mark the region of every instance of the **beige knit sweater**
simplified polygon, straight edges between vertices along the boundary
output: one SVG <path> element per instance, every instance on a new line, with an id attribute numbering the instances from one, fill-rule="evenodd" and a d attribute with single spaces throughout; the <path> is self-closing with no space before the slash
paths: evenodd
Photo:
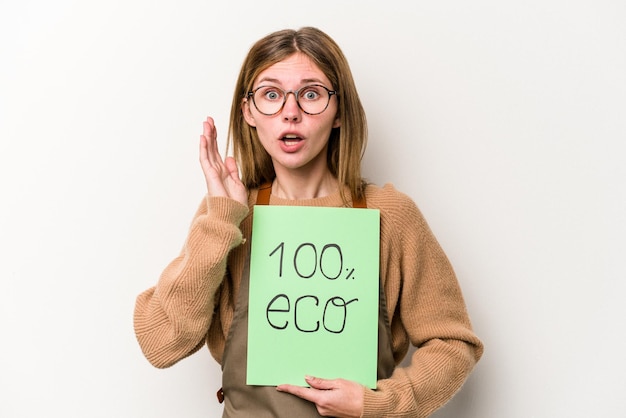
<path id="1" fill-rule="evenodd" d="M 397 367 L 391 378 L 378 381 L 376 390 L 365 389 L 363 417 L 426 417 L 449 400 L 461 386 L 482 354 L 483 346 L 472 330 L 460 288 L 451 265 L 415 204 L 409 197 L 388 184 L 383 187 L 368 185 L 366 191 L 368 208 L 379 209 L 381 218 L 380 257 L 380 275 L 385 294 L 391 326 L 393 351 L 397 365 L 404 359 L 410 343 L 416 347 L 408 367 Z M 191 224 L 186 242 L 180 254 L 164 270 L 156 286 L 140 294 L 136 301 L 134 320 L 136 336 L 147 359 L 156 367 L 165 368 L 194 353 L 206 343 L 213 357 L 221 364 L 226 339 L 233 317 L 244 261 L 250 245 L 252 210 L 257 193 L 254 189 L 249 195 L 249 208 L 228 198 L 204 198 Z M 340 207 L 344 205 L 338 192 L 322 198 L 293 201 L 271 196 L 270 205 L 288 205 Z"/>

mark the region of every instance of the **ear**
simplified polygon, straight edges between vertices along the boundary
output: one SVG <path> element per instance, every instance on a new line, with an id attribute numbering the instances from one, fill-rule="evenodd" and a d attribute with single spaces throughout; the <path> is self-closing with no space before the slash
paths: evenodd
<path id="1" fill-rule="evenodd" d="M 256 127 L 256 123 L 251 111 L 250 110 L 250 103 L 247 97 L 242 100 L 241 108 L 243 116 L 248 125 L 252 127 Z"/>
<path id="2" fill-rule="evenodd" d="M 333 128 L 339 128 L 341 125 L 341 121 L 339 117 L 336 117 L 333 123 L 332 129 Z"/>

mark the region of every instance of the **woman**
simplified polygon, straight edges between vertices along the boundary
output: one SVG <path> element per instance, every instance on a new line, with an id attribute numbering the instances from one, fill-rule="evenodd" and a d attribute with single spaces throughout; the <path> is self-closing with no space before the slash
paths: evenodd
<path id="1" fill-rule="evenodd" d="M 137 296 L 134 329 L 145 356 L 155 367 L 168 367 L 197 351 L 204 343 L 223 368 L 224 417 L 312 417 L 321 416 L 352 417 L 378 417 L 385 416 L 426 417 L 449 400 L 461 386 L 482 354 L 482 343 L 473 333 L 457 280 L 451 266 L 414 202 L 388 184 L 382 187 L 364 183 L 359 166 L 366 142 L 366 120 L 346 58 L 334 41 L 318 29 L 307 27 L 297 31 L 285 30 L 268 35 L 254 44 L 243 64 L 234 93 L 229 131 L 235 157 L 220 158 L 216 129 L 210 116 L 204 123 L 200 143 L 200 161 L 208 191 L 195 215 L 182 253 L 167 266 L 156 285 Z M 249 259 L 252 224 L 251 208 L 256 204 L 308 206 L 352 207 L 360 202 L 380 211 L 380 277 L 381 289 L 378 378 L 375 390 L 345 379 L 305 378 L 309 388 L 284 384 L 277 387 L 245 385 Z M 410 343 L 416 347 L 408 367 L 397 367 L 406 354 Z"/>

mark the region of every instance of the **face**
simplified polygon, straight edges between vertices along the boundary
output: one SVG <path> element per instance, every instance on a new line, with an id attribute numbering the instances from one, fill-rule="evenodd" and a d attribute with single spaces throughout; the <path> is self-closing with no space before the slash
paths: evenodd
<path id="1" fill-rule="evenodd" d="M 288 94 L 284 107 L 276 114 L 269 116 L 260 113 L 251 98 L 243 99 L 242 110 L 246 121 L 250 126 L 255 127 L 261 143 L 272 159 L 277 176 L 295 174 L 300 175 L 327 170 L 326 155 L 329 137 L 332 129 L 340 126 L 340 122 L 337 118 L 337 99 L 332 95 L 325 111 L 316 115 L 309 115 L 300 109 L 293 94 Z M 286 91 L 295 91 L 312 84 L 320 84 L 333 91 L 333 86 L 321 70 L 305 54 L 297 53 L 271 66 L 259 74 L 253 85 L 252 91 L 261 86 L 273 86 Z"/>

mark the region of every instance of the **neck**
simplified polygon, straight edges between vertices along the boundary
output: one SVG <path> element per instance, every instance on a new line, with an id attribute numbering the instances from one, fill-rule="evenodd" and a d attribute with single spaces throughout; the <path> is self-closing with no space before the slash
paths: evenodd
<path id="1" fill-rule="evenodd" d="M 310 199 L 324 197 L 336 192 L 338 185 L 336 178 L 328 171 L 316 176 L 310 176 L 300 177 L 291 175 L 285 176 L 277 176 L 274 180 L 271 193 L 283 199 L 296 200 Z"/>

